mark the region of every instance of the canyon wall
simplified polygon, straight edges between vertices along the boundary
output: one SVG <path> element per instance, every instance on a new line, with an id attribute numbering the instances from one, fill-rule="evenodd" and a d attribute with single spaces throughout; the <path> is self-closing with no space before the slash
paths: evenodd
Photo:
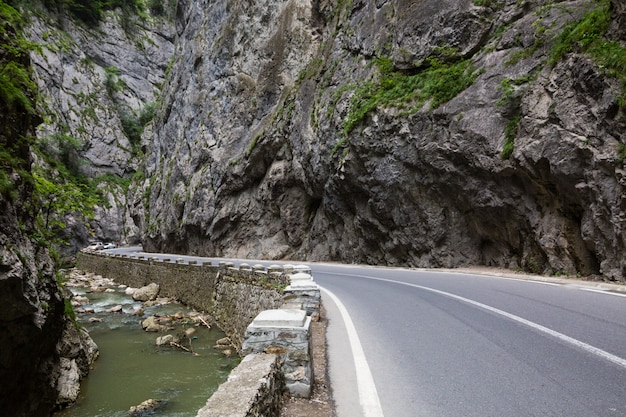
<path id="1" fill-rule="evenodd" d="M 33 81 L 28 45 L 23 35 L 24 22 L 17 11 L 0 1 L 0 72 L 2 85 L 0 91 L 0 301 L 0 409 L 5 416 L 30 417 L 49 416 L 54 407 L 67 405 L 77 399 L 80 379 L 85 376 L 98 353 L 97 348 L 86 332 L 82 331 L 72 319 L 71 306 L 64 296 L 64 291 L 58 280 L 49 245 L 42 236 L 36 217 L 37 198 L 32 170 L 33 159 L 31 153 L 35 132 L 42 119 L 36 108 L 37 89 Z"/>
<path id="2" fill-rule="evenodd" d="M 474 264 L 520 269 L 537 273 L 594 275 L 620 281 L 625 279 L 624 248 L 625 209 L 623 80 L 624 32 L 623 5 L 618 1 L 574 0 L 445 0 L 260 0 L 256 1 L 186 0 L 178 3 L 176 48 L 170 74 L 151 129 L 143 137 L 145 178 L 131 186 L 131 215 L 141 230 L 146 250 L 234 257 L 303 259 L 425 267 L 453 267 Z M 610 48 L 615 59 L 602 54 Z"/>

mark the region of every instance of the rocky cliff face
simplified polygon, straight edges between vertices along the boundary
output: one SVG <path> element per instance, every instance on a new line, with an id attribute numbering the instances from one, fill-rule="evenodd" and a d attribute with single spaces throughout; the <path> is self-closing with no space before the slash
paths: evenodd
<path id="1" fill-rule="evenodd" d="M 151 116 L 173 52 L 173 21 L 165 10 L 162 16 L 150 16 L 126 13 L 119 9 L 105 12 L 100 23 L 88 25 L 65 12 L 44 9 L 31 11 L 29 18 L 28 38 L 41 47 L 32 55 L 33 65 L 46 116 L 37 131 L 38 145 L 48 154 L 63 162 L 73 176 L 84 178 L 103 195 L 102 201 L 95 209 L 95 217 L 88 227 L 78 219 L 70 218 L 66 220 L 68 233 L 63 238 L 71 244 L 60 248 L 66 255 L 71 255 L 86 245 L 88 240 L 117 241 L 135 243 L 139 240 L 139 231 L 128 214 L 126 196 L 131 177 L 136 174 L 138 162 L 142 152 L 139 142 L 141 131 Z"/>
<path id="2" fill-rule="evenodd" d="M 175 60 L 152 131 L 143 137 L 146 149 L 145 180 L 134 189 L 133 216 L 142 229 L 146 249 L 228 256 L 307 259 L 427 267 L 453 267 L 470 264 L 491 265 L 545 273 L 600 274 L 609 279 L 624 280 L 625 181 L 623 87 L 617 68 L 624 65 L 625 18 L 622 2 L 587 0 L 379 0 L 329 1 L 317 0 L 179 1 Z M 612 64 L 602 55 L 602 49 L 615 51 Z"/>
<path id="3" fill-rule="evenodd" d="M 0 94 L 0 217 L 0 335 L 0 409 L 5 416 L 48 416 L 55 405 L 61 405 L 76 400 L 81 377 L 85 376 L 97 353 L 97 349 L 87 334 L 79 330 L 66 313 L 66 302 L 58 285 L 53 263 L 47 245 L 41 242 L 33 211 L 34 187 L 31 172 L 31 147 L 36 127 L 42 120 L 35 108 L 36 86 L 30 79 L 30 59 L 24 45 L 28 44 L 22 36 L 19 13 L 0 1 L 0 63 L 2 82 Z"/>

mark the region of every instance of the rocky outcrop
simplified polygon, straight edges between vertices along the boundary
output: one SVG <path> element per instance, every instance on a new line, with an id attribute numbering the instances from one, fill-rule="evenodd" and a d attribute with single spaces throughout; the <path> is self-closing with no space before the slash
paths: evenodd
<path id="1" fill-rule="evenodd" d="M 226 1 L 179 2 L 177 52 L 151 134 L 144 135 L 146 180 L 134 187 L 133 217 L 141 229 L 148 250 L 244 257 L 289 258 L 429 267 L 455 267 L 472 263 L 547 273 L 597 275 L 614 280 L 625 280 L 624 241 L 624 114 L 620 105 L 622 85 L 581 43 L 558 50 L 566 29 L 592 9 L 609 16 L 609 30 L 593 28 L 606 43 L 624 44 L 623 5 L 618 2 L 582 0 L 402 1 L 259 0 L 254 2 Z"/>

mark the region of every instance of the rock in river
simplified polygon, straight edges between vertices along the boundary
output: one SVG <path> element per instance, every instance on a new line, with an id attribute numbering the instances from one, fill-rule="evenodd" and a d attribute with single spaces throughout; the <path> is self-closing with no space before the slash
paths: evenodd
<path id="1" fill-rule="evenodd" d="M 160 288 L 158 284 L 152 283 L 148 285 L 135 290 L 132 295 L 132 296 L 135 301 L 141 301 L 143 302 L 148 301 L 152 301 L 156 299 Z"/>

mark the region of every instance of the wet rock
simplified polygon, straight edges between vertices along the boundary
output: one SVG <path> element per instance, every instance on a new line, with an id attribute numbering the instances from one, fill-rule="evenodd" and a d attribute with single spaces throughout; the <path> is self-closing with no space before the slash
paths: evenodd
<path id="1" fill-rule="evenodd" d="M 119 313 L 123 312 L 123 306 L 121 305 L 116 305 L 106 310 L 107 313 Z"/>
<path id="2" fill-rule="evenodd" d="M 57 388 L 59 393 L 58 402 L 63 404 L 72 403 L 76 400 L 80 391 L 80 380 L 81 378 L 79 369 L 75 359 L 61 358 L 60 361 L 60 376 L 57 381 Z"/>
<path id="3" fill-rule="evenodd" d="M 89 303 L 89 301 L 88 297 L 79 295 L 72 297 L 72 301 L 71 301 L 73 306 L 81 306 Z"/>
<path id="4" fill-rule="evenodd" d="M 155 400 L 153 399 L 149 399 L 136 406 L 132 406 L 129 410 L 128 415 L 130 417 L 140 417 L 150 415 L 156 411 L 160 409 L 166 405 L 166 401 Z"/>
<path id="5" fill-rule="evenodd" d="M 230 339 L 231 338 L 225 337 L 216 341 L 216 345 L 219 346 L 231 346 L 232 344 L 232 343 Z"/>
<path id="6" fill-rule="evenodd" d="M 147 301 L 143 303 L 144 307 L 149 307 L 167 304 L 171 303 L 173 301 L 170 299 L 165 297 L 163 298 L 158 298 L 154 300 L 148 301 Z"/>
<path id="7" fill-rule="evenodd" d="M 224 355 L 228 357 L 232 356 L 234 349 L 235 349 L 231 341 L 227 336 L 216 341 L 216 346 L 215 344 L 214 349 L 218 350 Z"/>
<path id="8" fill-rule="evenodd" d="M 132 295 L 133 299 L 136 301 L 152 301 L 156 300 L 158 293 L 160 288 L 158 284 L 152 283 L 148 285 L 135 290 Z"/>
<path id="9" fill-rule="evenodd" d="M 159 346 L 169 345 L 172 343 L 179 343 L 180 339 L 173 335 L 170 334 L 156 338 L 156 345 Z"/>
<path id="10" fill-rule="evenodd" d="M 69 323 L 63 333 L 63 337 L 56 346 L 60 356 L 60 366 L 56 383 L 56 388 L 59 393 L 56 404 L 65 405 L 75 402 L 80 391 L 80 380 L 87 375 L 92 365 L 99 355 L 99 351 L 97 346 L 84 328 L 79 329 L 73 323 Z"/>
<path id="11" fill-rule="evenodd" d="M 160 323 L 159 318 L 158 318 L 154 316 L 151 316 L 147 318 L 142 322 L 142 327 L 145 331 L 150 332 L 159 332 L 164 331 L 168 329 L 168 327 L 161 324 Z"/>

